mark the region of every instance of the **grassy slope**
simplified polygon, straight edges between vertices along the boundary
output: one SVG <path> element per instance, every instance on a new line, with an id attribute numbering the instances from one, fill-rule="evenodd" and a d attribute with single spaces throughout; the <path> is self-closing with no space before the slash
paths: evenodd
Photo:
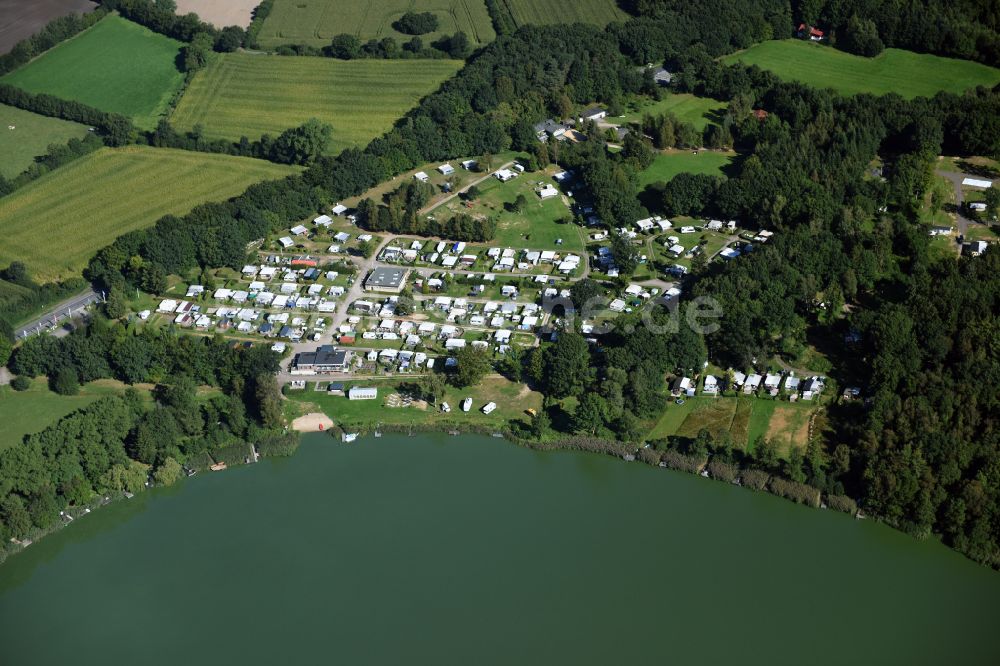
<path id="1" fill-rule="evenodd" d="M 345 33 L 353 34 L 363 41 L 391 37 L 401 43 L 412 38 L 394 30 L 391 24 L 407 11 L 432 12 L 438 17 L 439 27 L 437 31 L 420 36 L 427 45 L 445 35 L 450 35 L 460 30 L 465 32 L 472 42 L 487 43 L 496 38 L 484 0 L 376 0 L 347 2 L 343 0 L 276 0 L 273 10 L 265 21 L 259 37 L 259 42 L 263 48 L 273 48 L 281 44 L 302 43 L 318 47 L 327 46 L 334 35 Z"/>
<path id="2" fill-rule="evenodd" d="M 767 41 L 725 59 L 730 62 L 737 60 L 769 70 L 786 79 L 801 81 L 817 87 L 831 87 L 843 94 L 871 93 L 880 94 L 894 92 L 904 97 L 931 96 L 940 90 L 957 93 L 979 85 L 992 86 L 1000 82 L 1000 70 L 976 63 L 895 49 L 888 49 L 877 57 L 869 59 L 842 52 L 827 46 L 798 40 Z"/>
<path id="3" fill-rule="evenodd" d="M 557 0 L 500 0 L 501 4 L 506 6 L 517 25 L 536 24 L 574 23 L 575 22 L 590 23 L 603 26 L 614 21 L 624 21 L 629 18 L 627 14 L 619 9 L 616 0 L 575 0 L 571 2 L 561 2 Z"/>
<path id="4" fill-rule="evenodd" d="M 0 104 L 0 154 L 3 158 L 0 162 L 0 175 L 11 178 L 22 172 L 32 164 L 36 156 L 46 154 L 49 144 L 64 144 L 73 138 L 82 138 L 88 132 L 85 125 L 43 116 L 6 105 Z M 11 131 L 10 126 L 16 127 Z"/>
<path id="5" fill-rule="evenodd" d="M 639 174 L 640 189 L 654 182 L 668 181 L 678 174 L 684 172 L 704 174 L 722 175 L 722 169 L 730 164 L 735 154 L 730 152 L 701 151 L 696 155 L 690 150 L 670 150 L 658 154 L 651 165 Z"/>
<path id="6" fill-rule="evenodd" d="M 680 121 L 693 124 L 700 132 L 711 122 L 712 112 L 725 111 L 727 104 L 713 99 L 701 97 L 685 93 L 679 94 L 668 94 L 660 101 L 647 100 L 628 110 L 622 120 L 626 123 L 640 122 L 643 116 L 648 114 L 653 116 L 670 113 L 677 117 Z"/>
<path id="7" fill-rule="evenodd" d="M 174 63 L 182 43 L 115 16 L 108 16 L 87 31 L 55 47 L 27 65 L 0 79 L 5 82 L 35 93 L 48 93 L 62 98 L 76 100 L 103 110 L 130 116 L 140 127 L 151 129 L 165 110 L 172 96 L 182 85 L 184 77 Z"/>
<path id="8" fill-rule="evenodd" d="M 0 266 L 16 259 L 26 262 L 32 274 L 42 281 L 77 274 L 96 250 L 125 232 L 151 225 L 164 214 L 184 214 L 200 203 L 223 200 L 238 194 L 254 182 L 276 178 L 292 173 L 295 169 L 258 160 L 167 149 L 133 146 L 121 149 L 102 149 L 55 171 L 0 200 L 0 227 L 4 240 L 0 247 Z"/>
<path id="9" fill-rule="evenodd" d="M 369 60 L 343 61 L 325 58 L 264 56 L 243 54 L 228 54 L 218 58 L 194 79 L 173 114 L 172 121 L 178 129 L 189 130 L 199 123 L 207 136 L 238 140 L 243 134 L 254 139 L 265 133 L 273 135 L 315 117 L 333 126 L 334 149 L 338 151 L 350 146 L 362 146 L 388 130 L 397 119 L 459 69 L 461 62 L 448 60 L 416 61 Z"/>

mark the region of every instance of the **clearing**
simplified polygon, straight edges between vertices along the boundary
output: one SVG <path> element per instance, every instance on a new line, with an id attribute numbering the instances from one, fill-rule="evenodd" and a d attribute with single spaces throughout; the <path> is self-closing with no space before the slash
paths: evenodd
<path id="1" fill-rule="evenodd" d="M 253 159 L 169 149 L 132 146 L 119 149 L 103 148 L 44 176 L 0 200 L 0 229 L 6 241 L 0 246 L 0 266 L 16 259 L 24 261 L 39 283 L 78 274 L 97 250 L 126 232 L 149 226 L 166 214 L 182 215 L 201 203 L 224 200 L 243 192 L 250 184 L 287 175 L 299 169 Z"/>
<path id="2" fill-rule="evenodd" d="M 366 60 L 342 61 L 329 58 L 268 56 L 234 53 L 219 56 L 204 70 L 198 73 L 177 106 L 171 120 L 178 130 L 190 130 L 199 124 L 207 137 L 239 140 L 243 135 L 253 140 L 266 133 L 274 136 L 313 117 L 333 126 L 332 153 L 348 147 L 360 147 L 389 130 L 396 121 L 461 67 L 460 60 Z"/>
<path id="3" fill-rule="evenodd" d="M 0 0 L 0 51 L 0 55 L 9 52 L 15 44 L 33 35 L 53 19 L 73 13 L 82 14 L 90 12 L 98 6 L 89 0 L 32 0 L 28 3 L 24 0 Z"/>
<path id="4" fill-rule="evenodd" d="M 166 110 L 172 97 L 182 86 L 185 77 L 175 64 L 181 43 L 114 15 L 109 15 L 84 32 L 56 46 L 23 67 L 3 77 L 1 81 L 34 93 L 45 93 L 83 103 L 105 111 L 118 113 L 130 117 L 141 128 L 152 129 Z"/>
<path id="5" fill-rule="evenodd" d="M 518 26 L 529 24 L 546 24 L 587 23 L 603 26 L 616 21 L 622 22 L 631 18 L 618 7 L 616 0 L 576 0 L 572 2 L 560 2 L 556 0 L 498 0 L 498 5 L 509 14 L 514 23 Z"/>
<path id="6" fill-rule="evenodd" d="M 196 14 L 204 21 L 212 24 L 220 28 L 233 25 L 246 28 L 250 23 L 253 11 L 259 3 L 259 0 L 193 0 L 176 0 L 177 14 L 184 15 L 192 12 Z"/>
<path id="7" fill-rule="evenodd" d="M 263 24 L 258 40 L 262 48 L 272 49 L 281 44 L 305 44 L 316 47 L 327 46 L 335 35 L 346 33 L 353 34 L 363 41 L 391 37 L 401 43 L 413 37 L 397 32 L 391 24 L 408 11 L 434 13 L 438 19 L 438 31 L 419 36 L 427 46 L 440 37 L 463 30 L 473 43 L 483 44 L 493 41 L 495 34 L 484 0 L 375 0 L 349 2 L 342 0 L 275 0 L 273 9 Z"/>
<path id="8" fill-rule="evenodd" d="M 640 123 L 644 115 L 658 116 L 668 113 L 673 114 L 679 121 L 692 124 L 698 131 L 702 131 L 708 124 L 717 123 L 717 118 L 726 112 L 727 104 L 710 98 L 700 97 L 685 93 L 671 94 L 667 93 L 661 100 L 644 99 L 630 104 L 625 116 L 620 119 L 608 119 L 610 123 L 621 120 L 623 124 Z"/>
<path id="9" fill-rule="evenodd" d="M 809 438 L 809 423 L 811 416 L 814 412 L 814 406 L 807 404 L 776 403 L 770 419 L 765 437 L 776 445 L 779 452 L 782 456 L 788 455 L 793 447 L 804 450 L 808 444 Z"/>
<path id="10" fill-rule="evenodd" d="M 47 153 L 48 146 L 52 144 L 64 144 L 73 138 L 83 138 L 87 133 L 87 127 L 78 123 L 47 117 L 6 105 L 0 104 L 0 153 L 4 158 L 0 163 L 0 175 L 11 179 L 24 171 L 34 162 L 34 158 Z"/>
<path id="11" fill-rule="evenodd" d="M 476 386 L 464 389 L 447 386 L 443 401 L 450 403 L 451 413 L 443 413 L 437 407 L 421 402 L 416 402 L 409 406 L 389 406 L 399 404 L 399 383 L 422 381 L 420 376 L 408 377 L 370 379 L 345 382 L 345 391 L 352 386 L 378 387 L 378 398 L 373 400 L 350 400 L 345 397 L 314 390 L 315 381 L 308 382 L 305 390 L 289 391 L 286 416 L 292 418 L 318 411 L 325 413 L 339 425 L 349 428 L 372 428 L 378 424 L 389 425 L 413 425 L 418 428 L 432 426 L 444 429 L 452 426 L 460 428 L 464 425 L 485 425 L 499 427 L 509 420 L 528 419 L 526 409 L 541 409 L 543 395 L 499 376 L 489 376 Z M 460 401 L 466 397 L 472 397 L 474 402 L 471 412 L 461 412 Z M 482 414 L 481 408 L 490 400 L 499 406 L 489 415 Z"/>
<path id="12" fill-rule="evenodd" d="M 22 441 L 25 435 L 38 432 L 55 423 L 65 416 L 88 405 L 103 396 L 121 393 L 126 387 L 119 382 L 112 380 L 99 380 L 82 386 L 79 394 L 74 396 L 62 396 L 49 390 L 45 377 L 32 380 L 31 388 L 22 392 L 15 391 L 9 386 L 0 386 L 0 423 L 4 424 L 0 432 L 0 450 L 16 445 Z M 143 392 L 148 396 L 148 389 Z"/>
<path id="13" fill-rule="evenodd" d="M 656 182 L 668 182 L 675 176 L 682 172 L 723 176 L 725 168 L 731 164 L 737 153 L 730 151 L 689 150 L 674 149 L 662 151 L 656 155 L 652 164 L 639 174 L 639 185 L 640 189 Z"/>
<path id="14" fill-rule="evenodd" d="M 846 53 L 825 45 L 793 39 L 760 43 L 744 51 L 724 58 L 726 62 L 740 61 L 772 71 L 781 78 L 798 81 L 820 88 L 832 88 L 845 96 L 862 93 L 883 94 L 894 92 L 908 99 L 920 96 L 931 96 L 940 91 L 959 93 L 979 85 L 992 87 L 1000 82 L 1000 70 L 978 63 L 889 48 L 875 58 L 866 58 Z"/>

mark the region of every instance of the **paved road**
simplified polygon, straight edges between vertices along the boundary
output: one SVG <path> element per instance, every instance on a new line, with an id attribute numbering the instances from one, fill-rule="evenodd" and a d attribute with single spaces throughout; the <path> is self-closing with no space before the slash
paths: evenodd
<path id="1" fill-rule="evenodd" d="M 60 303 L 38 318 L 17 330 L 14 335 L 19 339 L 47 330 L 57 325 L 64 320 L 78 314 L 91 304 L 100 301 L 100 295 L 91 289 L 84 293 L 75 296 Z"/>

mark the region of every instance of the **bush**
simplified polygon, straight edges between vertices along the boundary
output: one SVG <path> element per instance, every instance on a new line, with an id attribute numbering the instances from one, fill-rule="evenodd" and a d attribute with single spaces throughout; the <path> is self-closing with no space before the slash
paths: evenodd
<path id="1" fill-rule="evenodd" d="M 772 477 L 769 483 L 769 488 L 772 493 L 802 504 L 815 507 L 819 507 L 820 491 L 814 487 L 792 481 L 779 477 Z"/>
<path id="2" fill-rule="evenodd" d="M 698 473 L 705 464 L 705 459 L 700 457 L 685 455 L 673 450 L 669 450 L 662 453 L 661 458 L 661 463 L 672 469 L 693 473 Z"/>
<path id="3" fill-rule="evenodd" d="M 79 391 L 80 386 L 77 371 L 71 367 L 63 367 L 58 371 L 54 377 L 50 379 L 50 386 L 51 390 L 58 394 L 67 396 L 76 395 Z"/>
<path id="4" fill-rule="evenodd" d="M 750 469 L 752 470 L 746 470 L 742 473 L 740 479 L 743 486 L 756 490 L 762 490 L 766 488 L 770 475 L 765 471 Z"/>
<path id="5" fill-rule="evenodd" d="M 24 391 L 30 388 L 31 384 L 30 379 L 24 376 L 19 375 L 11 381 L 11 387 L 16 391 Z"/>
<path id="6" fill-rule="evenodd" d="M 831 495 L 827 497 L 826 503 L 832 509 L 853 515 L 857 513 L 858 509 L 857 503 L 850 497 L 843 495 Z"/>
<path id="7" fill-rule="evenodd" d="M 436 31 L 439 24 L 438 18 L 432 12 L 423 12 L 417 13 L 409 11 L 392 24 L 393 28 L 399 32 L 410 35 L 421 35 Z"/>
<path id="8" fill-rule="evenodd" d="M 708 470 L 712 478 L 731 483 L 737 479 L 738 474 L 738 470 L 734 465 L 719 461 L 713 460 L 708 465 Z"/>

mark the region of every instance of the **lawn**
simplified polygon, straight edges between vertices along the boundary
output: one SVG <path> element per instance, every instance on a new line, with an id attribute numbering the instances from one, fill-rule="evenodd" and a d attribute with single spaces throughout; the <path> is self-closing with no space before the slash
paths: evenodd
<path id="1" fill-rule="evenodd" d="M 166 109 L 172 97 L 182 86 L 185 77 L 175 65 L 181 43 L 116 16 L 108 16 L 81 34 L 56 46 L 25 66 L 5 76 L 0 80 L 34 93 L 46 93 L 84 103 L 102 110 L 129 116 L 142 128 L 152 129 Z"/>
<path id="2" fill-rule="evenodd" d="M 446 414 L 432 406 L 388 407 L 386 402 L 390 395 L 396 392 L 398 383 L 421 380 L 418 375 L 411 378 L 397 377 L 346 382 L 345 388 L 355 385 L 378 387 L 379 394 L 376 400 L 352 401 L 343 396 L 330 395 L 323 391 L 313 391 L 313 382 L 308 382 L 306 391 L 289 391 L 288 398 L 295 404 L 293 411 L 300 413 L 318 409 L 332 418 L 335 423 L 348 427 L 373 427 L 378 424 L 390 425 L 411 424 L 418 426 L 436 425 L 443 428 L 465 424 L 500 426 L 510 419 L 527 419 L 526 409 L 540 410 L 542 402 L 541 394 L 499 376 L 488 377 L 475 387 L 460 390 L 448 385 L 444 399 L 451 406 L 451 412 Z M 462 412 L 459 405 L 466 396 L 474 399 L 473 409 L 469 413 Z M 489 415 L 482 414 L 481 408 L 489 401 L 497 402 L 498 408 Z"/>
<path id="3" fill-rule="evenodd" d="M 747 449 L 751 451 L 759 438 L 767 436 L 768 428 L 771 417 L 779 403 L 777 401 L 766 399 L 751 399 L 752 403 L 747 429 Z"/>
<path id="4" fill-rule="evenodd" d="M 55 423 L 61 418 L 88 405 L 103 396 L 120 393 L 124 388 L 120 383 L 110 380 L 101 380 L 84 385 L 77 396 L 62 396 L 50 391 L 44 378 L 32 380 L 31 388 L 23 392 L 16 392 L 8 386 L 0 387 L 0 423 L 4 424 L 0 431 L 0 450 L 16 445 L 28 434 L 38 432 Z"/>
<path id="5" fill-rule="evenodd" d="M 572 2 L 559 2 L 555 0 L 498 0 L 498 4 L 507 11 L 517 26 L 526 24 L 589 23 L 603 26 L 615 21 L 624 22 L 630 17 L 619 8 L 616 0 L 576 0 Z"/>
<path id="6" fill-rule="evenodd" d="M 34 161 L 35 157 L 47 153 L 47 147 L 51 144 L 64 144 L 73 138 L 81 138 L 87 134 L 87 127 L 76 123 L 43 116 L 6 105 L 0 104 L 0 154 L 3 158 L 0 162 L 0 176 L 13 178 L 29 167 Z"/>
<path id="7" fill-rule="evenodd" d="M 391 37 L 401 43 L 413 37 L 393 30 L 392 23 L 407 11 L 435 13 L 439 23 L 437 31 L 419 36 L 427 45 L 441 37 L 463 30 L 472 42 L 483 44 L 494 40 L 495 34 L 484 0 L 372 0 L 351 2 L 342 0 L 275 0 L 273 9 L 264 22 L 258 40 L 261 47 L 270 49 L 282 44 L 305 44 L 317 47 L 328 46 L 333 36 L 345 33 L 353 34 L 363 41 Z"/>
<path id="8" fill-rule="evenodd" d="M 702 131 L 708 125 L 713 122 L 714 115 L 724 113 L 728 104 L 710 98 L 700 97 L 685 93 L 667 94 L 660 101 L 644 98 L 635 103 L 629 105 L 624 118 L 619 120 L 625 123 L 639 123 L 645 115 L 657 116 L 669 113 L 674 115 L 679 121 L 692 124 L 697 130 Z M 610 119 L 613 123 L 620 119 Z"/>
<path id="9" fill-rule="evenodd" d="M 252 183 L 284 176 L 298 169 L 259 160 L 178 150 L 132 146 L 119 149 L 103 148 L 44 176 L 0 200 L 0 227 L 5 241 L 0 246 L 0 266 L 15 260 L 25 261 L 32 275 L 43 282 L 78 274 L 95 251 L 126 232 L 149 226 L 166 214 L 184 214 L 200 203 L 223 200 L 241 193 Z"/>
<path id="10" fill-rule="evenodd" d="M 641 189 L 655 182 L 667 182 L 678 174 L 684 172 L 698 174 L 723 175 L 723 169 L 731 164 L 736 154 L 732 152 L 708 151 L 698 151 L 697 154 L 689 150 L 670 150 L 659 153 L 654 159 L 653 163 L 639 174 L 639 185 Z"/>
<path id="11" fill-rule="evenodd" d="M 579 252 L 584 250 L 583 238 L 580 227 L 556 222 L 573 216 L 561 195 L 541 200 L 535 190 L 541 182 L 557 185 L 546 172 L 524 173 L 504 184 L 495 178 L 489 178 L 477 186 L 480 196 L 467 207 L 466 202 L 458 198 L 452 200 L 442 207 L 434 209 L 434 215 L 446 217 L 465 212 L 474 217 L 498 216 L 496 236 L 489 244 L 494 246 L 537 249 L 556 249 Z M 505 206 L 515 201 L 519 195 L 524 195 L 528 202 L 525 208 L 517 212 L 508 211 Z M 562 244 L 556 245 L 556 239 L 562 239 Z"/>
<path id="12" fill-rule="evenodd" d="M 799 81 L 821 88 L 829 87 L 844 95 L 864 93 L 883 94 L 894 92 L 907 99 L 919 96 L 931 96 L 940 91 L 959 93 L 979 85 L 991 87 L 1000 82 L 1000 70 L 978 63 L 888 48 L 876 58 L 866 58 L 846 53 L 825 45 L 790 39 L 764 42 L 724 59 L 728 62 L 740 61 L 772 71 L 782 78 Z"/>
<path id="13" fill-rule="evenodd" d="M 391 128 L 393 123 L 460 68 L 462 62 L 450 60 L 366 60 L 342 61 L 329 58 L 268 56 L 234 53 L 220 56 L 194 78 L 172 116 L 172 121 L 179 130 L 189 130 L 200 124 L 206 136 L 237 140 L 243 135 L 255 140 L 267 132 L 273 136 L 315 117 L 333 127 L 333 153 L 348 147 L 362 147 Z"/>

